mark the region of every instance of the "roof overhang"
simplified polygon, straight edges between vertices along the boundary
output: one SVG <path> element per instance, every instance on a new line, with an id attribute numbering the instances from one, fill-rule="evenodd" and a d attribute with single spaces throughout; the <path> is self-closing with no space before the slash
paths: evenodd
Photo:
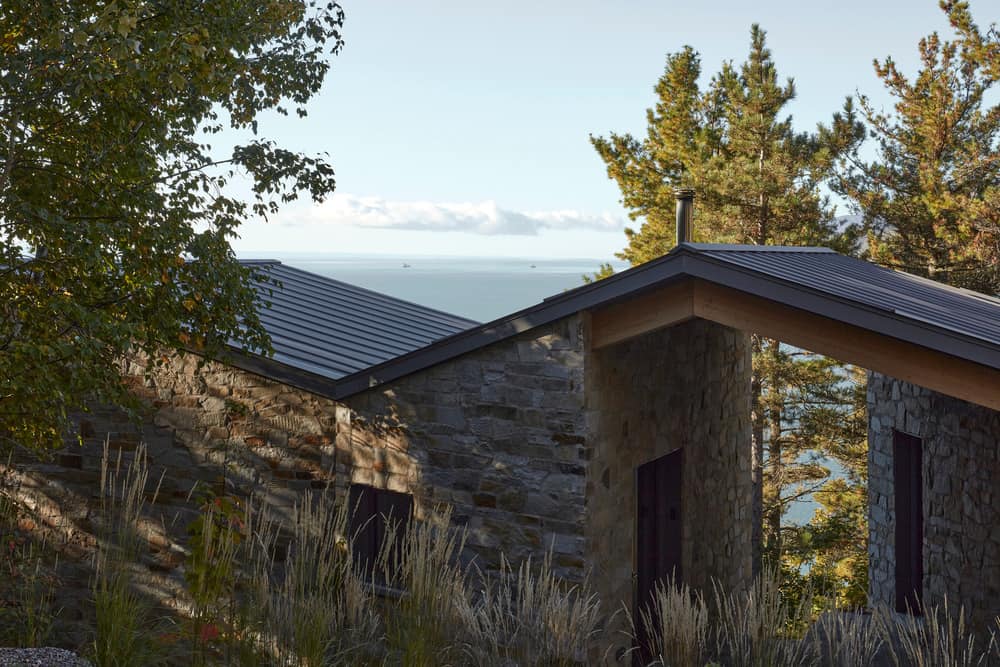
<path id="1" fill-rule="evenodd" d="M 688 278 L 631 300 L 596 310 L 591 319 L 591 345 L 593 349 L 604 348 L 657 329 L 672 326 L 691 319 L 700 318 L 781 341 L 800 348 L 872 370 L 983 406 L 1000 411 L 1000 370 L 883 334 L 861 326 L 697 278 Z"/>
<path id="2" fill-rule="evenodd" d="M 592 314 L 590 345 L 598 348 L 692 318 L 701 318 L 764 336 L 896 377 L 978 404 L 1000 410 L 1000 344 L 890 309 L 873 306 L 855 299 L 724 260 L 712 254 L 734 248 L 684 244 L 662 258 L 550 298 L 534 306 L 446 337 L 419 349 L 334 380 L 267 359 L 234 351 L 224 362 L 333 399 L 344 398 L 583 311 Z M 769 248 L 765 252 L 823 253 L 832 257 L 841 257 L 825 249 Z M 951 294 L 954 289 L 934 283 L 933 290 Z M 1000 316 L 1000 302 L 986 305 Z"/>

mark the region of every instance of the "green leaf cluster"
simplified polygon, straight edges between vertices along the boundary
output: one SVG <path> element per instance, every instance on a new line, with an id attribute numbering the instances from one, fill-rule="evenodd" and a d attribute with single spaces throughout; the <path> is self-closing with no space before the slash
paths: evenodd
<path id="1" fill-rule="evenodd" d="M 834 208 L 821 188 L 864 130 L 856 119 L 810 133 L 796 131 L 786 107 L 795 97 L 794 81 L 780 79 L 762 29 L 752 26 L 749 53 L 741 65 L 725 62 L 703 88 L 700 58 L 691 46 L 667 56 L 665 69 L 655 88 L 656 105 L 647 111 L 648 134 L 642 139 L 626 134 L 591 138 L 633 219 L 642 221 L 641 228 L 626 230 L 628 245 L 618 256 L 636 265 L 666 254 L 674 245 L 675 187 L 692 187 L 696 190 L 694 241 L 759 245 L 827 246 L 843 252 L 857 251 L 858 229 L 837 227 Z M 865 430 L 854 410 L 859 389 L 852 371 L 838 363 L 765 338 L 754 336 L 753 425 L 756 542 L 762 549 L 756 560 L 779 563 L 785 550 L 784 539 L 795 541 L 794 528 L 782 522 L 793 503 L 822 488 L 830 476 L 827 458 L 859 457 L 863 469 Z"/>
<path id="2" fill-rule="evenodd" d="M 966 2 L 941 2 L 959 36 L 951 42 L 933 33 L 919 41 L 920 70 L 912 77 L 905 76 L 891 57 L 874 61 L 874 70 L 895 102 L 891 110 L 877 109 L 867 96 L 860 95 L 857 109 L 850 103 L 835 119 L 833 126 L 863 118 L 877 149 L 874 159 L 864 160 L 859 154 L 860 140 L 851 144 L 843 157 L 835 189 L 852 200 L 864 219 L 870 257 L 878 263 L 947 283 L 991 294 L 1000 293 L 1000 103 L 996 103 L 995 87 L 1000 77 L 1000 40 L 995 27 L 984 34 L 972 19 Z"/>
<path id="3" fill-rule="evenodd" d="M 749 57 L 740 67 L 726 61 L 702 90 L 700 55 L 690 46 L 667 56 L 665 69 L 655 88 L 656 106 L 647 110 L 647 135 L 640 139 L 629 134 L 590 138 L 607 167 L 608 176 L 617 183 L 630 218 L 644 221 L 639 229 L 627 229 L 628 246 L 617 256 L 635 265 L 666 254 L 674 244 L 675 187 L 691 187 L 697 191 L 694 241 L 749 244 L 826 245 L 849 252 L 853 247 L 852 230 L 840 231 L 834 222 L 834 209 L 820 189 L 840 155 L 840 147 L 823 134 L 796 132 L 784 109 L 796 94 L 793 80 L 780 81 L 762 29 L 752 26 Z"/>
<path id="4" fill-rule="evenodd" d="M 154 364 L 166 350 L 193 349 L 213 356 L 231 342 L 256 352 L 267 352 L 270 344 L 255 311 L 267 295 L 250 287 L 255 271 L 237 262 L 229 244 L 241 224 L 252 216 L 267 216 L 303 192 L 318 201 L 334 189 L 334 173 L 323 157 L 295 154 L 256 134 L 258 115 L 269 110 L 305 114 L 304 104 L 318 91 L 329 67 L 329 56 L 341 49 L 343 14 L 337 3 L 312 0 L 222 0 L 206 3 L 147 0 L 4 0 L 0 14 L 0 439 L 36 450 L 60 444 L 69 414 L 93 401 L 135 405 L 118 372 L 123 355 L 141 349 Z M 210 140 L 226 127 L 252 135 L 252 140 L 223 154 Z M 233 194 L 235 176 L 250 178 L 250 197 Z"/>

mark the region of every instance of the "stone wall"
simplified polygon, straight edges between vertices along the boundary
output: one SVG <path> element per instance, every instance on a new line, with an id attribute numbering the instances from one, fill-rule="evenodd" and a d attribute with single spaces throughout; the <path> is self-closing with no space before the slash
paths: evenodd
<path id="1" fill-rule="evenodd" d="M 592 580 L 610 612 L 631 599 L 636 466 L 676 447 L 685 447 L 683 576 L 689 583 L 704 588 L 714 576 L 733 588 L 745 582 L 750 572 L 749 347 L 746 335 L 705 321 L 692 321 L 595 352 L 587 351 L 587 316 L 574 315 L 337 402 L 218 363 L 200 365 L 197 356 L 179 355 L 148 377 L 139 361 L 126 367 L 126 378 L 147 404 L 146 419 L 137 427 L 116 410 L 97 410 L 80 418 L 71 444 L 50 463 L 24 463 L 17 466 L 26 499 L 33 503 L 37 520 L 64 548 L 84 556 L 93 548 L 99 503 L 99 470 L 104 441 L 127 461 L 141 440 L 148 446 L 152 479 L 164 479 L 148 517 L 151 554 L 142 565 L 146 587 L 168 606 L 181 606 L 188 524 L 197 516 L 198 487 L 240 494 L 260 493 L 279 511 L 289 509 L 305 494 L 330 489 L 343 499 L 351 482 L 413 494 L 417 520 L 447 505 L 456 524 L 468 527 L 466 555 L 487 572 L 498 567 L 501 553 L 515 563 L 531 556 L 538 563 L 550 549 L 556 573 L 577 582 L 593 567 Z M 76 636 L 68 625 L 87 626 L 88 570 L 78 559 L 60 594 L 64 610 L 63 637 Z"/>
<path id="2" fill-rule="evenodd" d="M 924 565 L 924 604 L 942 604 L 946 596 L 951 606 L 963 604 L 973 623 L 984 627 L 1000 614 L 1000 412 L 943 395 L 921 387 L 876 373 L 869 373 L 867 402 L 869 415 L 870 603 L 895 604 L 894 565 L 893 429 L 922 438 L 923 445 Z"/>
<path id="3" fill-rule="evenodd" d="M 20 497 L 31 511 L 30 527 L 45 534 L 47 543 L 64 553 L 59 570 L 62 581 L 56 603 L 61 609 L 54 633 L 61 645 L 74 648 L 91 639 L 90 560 L 99 532 L 101 464 L 106 442 L 110 459 L 126 467 L 142 442 L 148 453 L 150 486 L 160 485 L 154 502 L 149 504 L 144 523 L 150 550 L 138 569 L 141 585 L 155 603 L 178 610 L 188 603 L 183 591 L 183 566 L 187 553 L 187 527 L 198 514 L 202 492 L 260 493 L 280 512 L 291 508 L 303 492 L 324 490 L 334 480 L 336 423 L 348 410 L 332 401 L 217 363 L 208 363 L 198 371 L 198 357 L 182 354 L 147 378 L 139 361 L 125 365 L 125 379 L 145 402 L 144 417 L 138 425 L 117 408 L 99 408 L 76 418 L 76 432 L 67 435 L 68 446 L 47 462 L 19 461 L 13 472 Z"/>
<path id="4" fill-rule="evenodd" d="M 678 448 L 683 448 L 682 498 L 682 569 L 684 582 L 699 588 L 710 588 L 713 577 L 732 589 L 748 582 L 751 567 L 750 386 L 751 362 L 748 335 L 704 320 L 695 320 L 657 331 L 593 352 L 587 367 L 587 410 L 592 436 L 587 493 L 589 554 L 601 598 L 613 605 L 632 604 L 636 515 L 636 467 Z"/>
<path id="5" fill-rule="evenodd" d="M 375 469 L 339 467 L 348 442 L 353 460 L 344 455 L 344 465 L 378 455 L 380 444 L 368 434 L 389 430 L 400 434 L 417 469 L 410 488 L 418 508 L 444 503 L 453 507 L 453 520 L 468 527 L 468 550 L 485 570 L 497 568 L 501 552 L 514 563 L 531 555 L 537 563 L 551 547 L 555 567 L 561 576 L 578 581 L 584 575 L 584 492 L 586 469 L 586 427 L 584 411 L 584 332 L 580 316 L 572 316 L 344 400 L 351 409 L 349 422 L 342 422 L 338 442 L 338 478 L 393 487 L 393 478 Z"/>
<path id="6" fill-rule="evenodd" d="M 128 462 L 141 441 L 148 447 L 151 480 L 162 480 L 160 492 L 147 514 L 151 553 L 142 566 L 143 586 L 167 607 L 183 606 L 183 566 L 187 552 L 187 527 L 197 515 L 199 488 L 240 494 L 260 493 L 277 511 L 288 510 L 306 493 L 331 489 L 343 499 L 351 482 L 413 494 L 416 519 L 449 505 L 456 523 L 469 527 L 467 555 L 487 571 L 498 567 L 501 552 L 514 562 L 531 555 L 538 563 L 550 547 L 558 573 L 573 580 L 582 579 L 585 457 L 585 419 L 583 413 L 583 341 L 580 319 L 571 317 L 349 398 L 341 404 L 219 363 L 200 364 L 197 357 L 181 354 L 147 378 L 139 361 L 126 365 L 125 378 L 148 405 L 144 421 L 137 426 L 118 410 L 101 408 L 80 417 L 67 447 L 47 463 L 21 461 L 15 470 L 23 499 L 33 510 L 35 529 L 47 532 L 49 542 L 72 557 L 63 561 L 59 603 L 63 608 L 57 630 L 62 645 L 77 649 L 92 626 L 87 557 L 96 543 L 101 459 L 105 441 L 110 443 L 110 456 Z"/>

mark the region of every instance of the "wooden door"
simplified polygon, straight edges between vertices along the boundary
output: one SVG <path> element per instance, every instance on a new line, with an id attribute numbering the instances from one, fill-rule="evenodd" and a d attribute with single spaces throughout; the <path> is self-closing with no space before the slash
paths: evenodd
<path id="1" fill-rule="evenodd" d="M 667 581 L 672 574 L 676 583 L 681 581 L 682 509 L 681 499 L 682 477 L 682 450 L 678 449 L 670 453 L 638 467 L 636 474 L 637 502 L 635 619 L 639 627 L 639 649 L 637 657 L 648 662 L 649 657 L 640 614 L 651 602 L 657 581 Z"/>
<path id="2" fill-rule="evenodd" d="M 893 431 L 894 498 L 895 514 L 895 589 L 895 608 L 897 612 L 922 614 L 923 560 L 922 439 L 899 431 Z"/>

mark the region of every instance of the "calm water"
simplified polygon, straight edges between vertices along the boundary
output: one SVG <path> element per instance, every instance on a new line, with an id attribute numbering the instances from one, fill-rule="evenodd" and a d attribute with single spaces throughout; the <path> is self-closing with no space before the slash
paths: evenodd
<path id="1" fill-rule="evenodd" d="M 526 258 L 415 257 L 300 254 L 280 254 L 268 256 L 295 267 L 482 322 L 489 321 L 537 303 L 545 298 L 582 285 L 582 276 L 591 274 L 599 268 L 602 259 L 545 260 Z M 792 506 L 784 519 L 789 523 L 807 523 L 817 506 L 811 498 L 807 497 Z M 844 474 L 835 463 L 827 461 L 836 477 Z M 628 265 L 623 262 L 612 262 L 616 270 L 624 270 Z"/>
<path id="2" fill-rule="evenodd" d="M 603 260 L 593 259 L 546 260 L 522 258 L 411 257 L 295 254 L 273 256 L 288 265 L 482 322 L 488 321 L 537 303 L 545 298 L 582 285 L 582 276 L 596 271 Z M 626 263 L 616 262 L 616 271 L 627 267 Z"/>

